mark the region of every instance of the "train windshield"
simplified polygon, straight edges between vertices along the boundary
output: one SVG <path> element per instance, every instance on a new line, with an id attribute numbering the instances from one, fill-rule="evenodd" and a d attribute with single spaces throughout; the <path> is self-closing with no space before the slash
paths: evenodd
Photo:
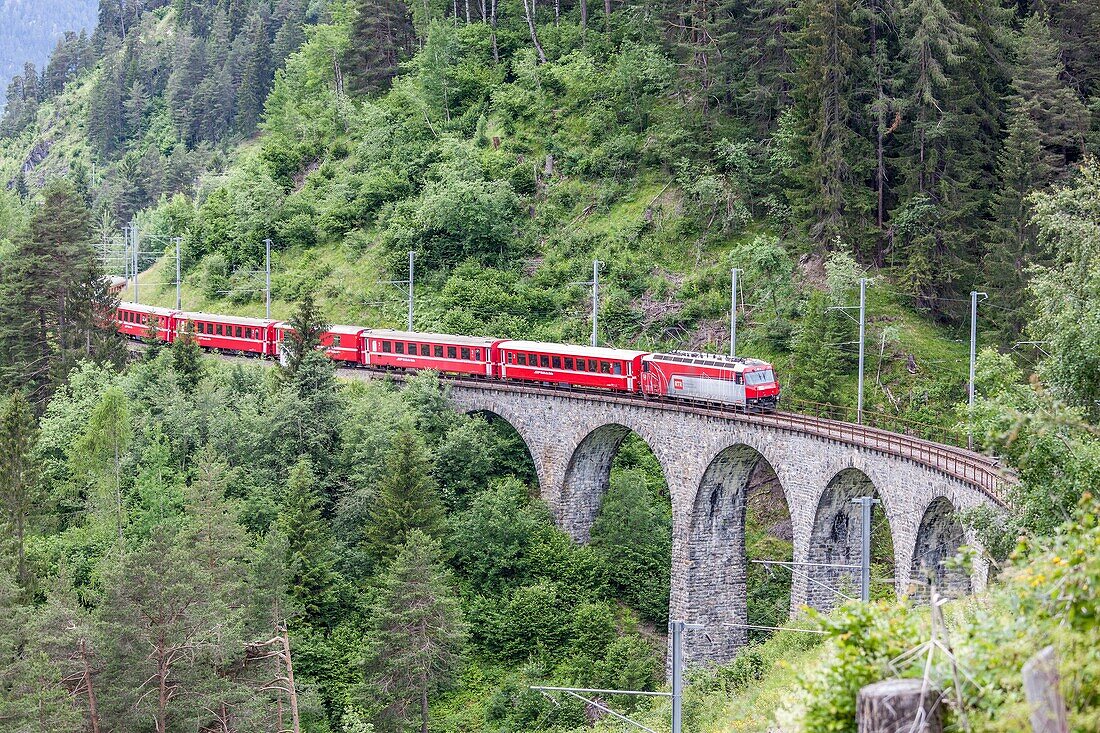
<path id="1" fill-rule="evenodd" d="M 774 382 L 774 375 L 771 369 L 746 372 L 745 377 L 745 382 L 749 385 L 759 385 Z"/>

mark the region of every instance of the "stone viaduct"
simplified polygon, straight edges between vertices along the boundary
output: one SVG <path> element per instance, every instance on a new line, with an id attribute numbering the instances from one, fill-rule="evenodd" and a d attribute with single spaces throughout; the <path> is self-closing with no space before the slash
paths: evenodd
<path id="1" fill-rule="evenodd" d="M 506 420 L 525 441 L 536 469 L 541 493 L 562 529 L 579 542 L 586 542 L 609 482 L 611 465 L 622 441 L 632 431 L 648 444 L 662 467 L 671 498 L 673 519 L 670 617 L 706 625 L 706 639 L 698 632 L 687 642 L 688 662 L 727 662 L 747 640 L 746 630 L 725 625 L 747 621 L 745 536 L 746 488 L 751 474 L 765 461 L 780 483 L 792 520 L 795 571 L 792 590 L 792 610 L 807 604 L 827 611 L 838 599 L 828 587 L 859 588 L 855 571 L 797 566 L 798 562 L 859 565 L 861 516 L 852 498 L 873 493 L 881 500 L 893 540 L 895 590 L 901 595 L 919 578 L 933 578 L 940 587 L 962 591 L 984 587 L 988 568 L 976 559 L 969 573 L 949 570 L 940 562 L 963 544 L 976 544 L 976 539 L 958 520 L 956 512 L 984 505 L 1002 506 L 998 498 L 1005 481 L 992 459 L 971 452 L 869 428 L 783 413 L 748 415 L 734 410 L 671 402 L 649 402 L 633 396 L 573 392 L 547 387 L 448 380 L 449 398 L 457 409 Z"/>

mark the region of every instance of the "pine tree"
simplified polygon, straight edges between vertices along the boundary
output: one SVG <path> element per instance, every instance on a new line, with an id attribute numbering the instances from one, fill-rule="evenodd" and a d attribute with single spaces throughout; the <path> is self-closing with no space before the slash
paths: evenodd
<path id="1" fill-rule="evenodd" d="M 321 348 L 321 336 L 329 327 L 322 318 L 314 302 L 312 294 L 306 294 L 299 303 L 298 307 L 289 322 L 291 330 L 287 331 L 281 346 L 285 374 L 291 378 L 296 374 L 307 354 Z"/>
<path id="2" fill-rule="evenodd" d="M 856 21 L 856 11 L 851 0 L 802 0 L 793 13 L 799 27 L 788 34 L 793 62 L 791 93 L 796 124 L 795 149 L 791 151 L 796 163 L 792 176 L 796 187 L 791 196 L 793 209 L 809 224 L 811 239 L 825 246 L 837 240 L 859 246 L 870 227 L 868 220 L 873 205 L 870 193 L 862 183 L 865 179 L 870 147 L 854 116 L 859 104 L 856 81 L 862 72 L 858 68 L 865 51 L 862 32 Z"/>
<path id="3" fill-rule="evenodd" d="M 402 731 L 418 713 L 421 733 L 427 733 L 430 695 L 450 682 L 459 667 L 464 631 L 458 600 L 449 584 L 449 576 L 439 560 L 439 547 L 435 540 L 416 529 L 408 535 L 395 560 L 383 577 L 380 596 L 373 615 L 372 652 L 368 669 L 369 688 L 381 707 L 378 723 L 382 731 Z"/>
<path id="4" fill-rule="evenodd" d="M 1066 169 L 1083 155 L 1084 139 L 1089 122 L 1088 110 L 1075 91 L 1063 81 L 1066 71 L 1060 59 L 1060 51 L 1044 18 L 1034 15 L 1025 19 L 1021 29 L 1011 95 L 1009 99 L 1014 114 L 1026 114 L 1034 123 L 1047 160 L 1045 167 L 1048 174 Z M 1040 185 L 1046 181 L 1039 179 Z"/>
<path id="5" fill-rule="evenodd" d="M 288 543 L 289 554 L 287 560 L 289 595 L 292 601 L 304 610 L 307 621 L 323 626 L 331 621 L 329 617 L 333 600 L 332 595 L 334 559 L 331 536 L 321 514 L 322 500 L 312 466 L 308 459 L 303 458 L 291 469 L 280 525 Z"/>
<path id="6" fill-rule="evenodd" d="M 100 315 L 114 310 L 114 299 L 109 296 L 90 242 L 90 219 L 87 209 L 71 184 L 65 181 L 54 181 L 43 190 L 41 204 L 32 214 L 28 234 L 17 239 L 15 247 L 0 262 L 0 387 L 8 391 L 23 390 L 36 406 L 44 403 L 54 385 L 63 380 L 75 362 L 81 359 L 113 359 L 117 354 L 115 347 L 122 342 Z"/>
<path id="7" fill-rule="evenodd" d="M 91 90 L 88 103 L 87 128 L 87 136 L 97 152 L 104 157 L 113 156 L 121 147 L 124 136 L 122 122 L 124 118 L 122 76 L 115 55 L 111 54 L 105 58 L 99 78 Z"/>
<path id="8" fill-rule="evenodd" d="M 192 392 L 202 377 L 202 352 L 194 336 L 194 322 L 188 321 L 184 329 L 178 333 L 170 348 L 172 368 L 176 374 L 179 385 L 186 392 Z"/>
<path id="9" fill-rule="evenodd" d="M 415 39 L 411 15 L 403 0 L 355 0 L 355 14 L 348 47 L 344 60 L 344 67 L 350 81 L 349 88 L 362 93 L 376 93 L 385 89 L 398 71 L 400 63 L 409 52 Z"/>
<path id="10" fill-rule="evenodd" d="M 52 733 L 80 733 L 83 729 L 83 721 L 68 692 L 62 685 L 60 672 L 41 648 L 41 641 L 35 624 L 31 623 L 33 607 L 20 604 L 18 587 L 6 572 L 0 569 L 0 719 L 8 731 L 40 731 Z"/>
<path id="11" fill-rule="evenodd" d="M 245 135 L 250 135 L 255 131 L 262 115 L 264 102 L 273 74 L 269 33 L 270 19 L 267 6 L 261 3 L 251 17 L 246 32 L 247 44 L 238 92 L 235 125 L 237 131 Z"/>
<path id="12" fill-rule="evenodd" d="M 280 0 L 275 13 L 274 20 L 278 26 L 272 47 L 272 64 L 274 69 L 282 69 L 288 57 L 299 49 L 306 39 L 304 29 L 306 19 L 305 8 L 302 0 Z"/>
<path id="13" fill-rule="evenodd" d="M 443 517 L 442 503 L 430 472 L 429 453 L 418 437 L 409 430 L 401 430 L 394 439 L 380 484 L 378 497 L 371 513 L 371 521 L 365 534 L 377 557 L 392 558 L 407 540 L 411 532 L 416 531 L 436 537 L 442 529 Z"/>
<path id="14" fill-rule="evenodd" d="M 26 560 L 25 549 L 28 518 L 37 503 L 39 470 L 34 453 L 37 437 L 37 429 L 31 405 L 20 392 L 15 392 L 0 407 L 0 508 L 3 512 L 2 516 L 5 542 L 4 552 L 11 558 L 16 580 L 28 595 L 32 588 L 32 579 Z"/>
<path id="15" fill-rule="evenodd" d="M 998 161 L 998 188 L 994 195 L 994 228 L 987 255 L 983 260 L 984 274 L 992 302 L 997 306 L 989 315 L 1003 333 L 1006 341 L 1013 340 L 1024 326 L 1022 309 L 1026 300 L 1027 272 L 1038 254 L 1029 196 L 1049 179 L 1048 155 L 1043 149 L 1041 133 L 1032 119 L 1024 110 L 1018 109 L 1011 116 L 1006 140 Z"/>

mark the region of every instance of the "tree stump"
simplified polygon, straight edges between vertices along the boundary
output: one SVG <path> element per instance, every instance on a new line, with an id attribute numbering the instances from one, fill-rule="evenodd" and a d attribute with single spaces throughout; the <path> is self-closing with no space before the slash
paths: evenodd
<path id="1" fill-rule="evenodd" d="M 919 679 L 895 679 L 872 684 L 861 689 L 857 698 L 857 720 L 859 733 L 942 733 L 943 729 L 939 690 L 930 685 L 922 692 L 923 682 Z"/>
<path id="2" fill-rule="evenodd" d="M 1034 733 L 1065 733 L 1069 730 L 1065 702 L 1060 689 L 1060 677 L 1057 656 L 1053 647 L 1048 646 L 1029 660 L 1023 667 L 1023 677 L 1025 694 L 1030 708 L 1030 719 Z"/>

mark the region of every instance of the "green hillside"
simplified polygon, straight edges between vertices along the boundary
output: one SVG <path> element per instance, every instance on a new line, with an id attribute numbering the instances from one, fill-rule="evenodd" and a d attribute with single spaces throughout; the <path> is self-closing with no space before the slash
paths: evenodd
<path id="1" fill-rule="evenodd" d="M 624 730 L 574 703 L 554 704 L 528 688 L 539 683 L 656 690 L 663 684 L 673 520 L 667 485 L 654 455 L 637 435 L 622 444 L 589 546 L 576 545 L 553 525 L 522 442 L 504 423 L 453 413 L 431 375 L 407 385 L 340 381 L 311 338 L 326 323 L 403 327 L 408 252 L 416 254 L 416 329 L 587 343 L 593 259 L 600 261 L 599 340 L 606 345 L 724 352 L 729 346 L 730 268 L 740 268 L 738 352 L 775 362 L 789 403 L 855 407 L 858 281 L 867 277 L 866 407 L 959 436 L 968 422 L 978 449 L 996 453 L 1019 477 L 1009 514 L 967 513 L 999 576 L 989 593 L 948 606 L 947 622 L 973 684 L 953 704 L 976 731 L 1020 730 L 1019 663 L 1044 643 L 1062 644 L 1065 678 L 1075 691 L 1096 689 L 1088 639 L 1095 631 L 1093 487 L 1100 471 L 1100 89 L 1100 11 L 1084 0 L 988 3 L 965 0 L 783 0 L 655 1 L 129 0 L 102 3 L 94 34 L 63 40 L 48 68 L 0 118 L 0 632 L 0 720 L 51 731 L 107 730 L 344 732 Z M 929 633 L 927 611 L 892 597 L 892 544 L 878 531 L 873 546 L 876 605 L 793 619 L 825 636 L 759 633 L 731 665 L 692 672 L 688 731 L 853 730 L 854 692 Z M 174 307 L 177 237 L 184 309 L 262 315 L 265 238 L 272 242 L 272 313 L 306 336 L 286 366 L 206 360 L 186 338 L 128 363 L 124 344 L 99 318 L 111 302 L 100 275 L 127 273 L 131 238 L 139 242 L 138 300 Z M 765 466 L 747 487 L 746 559 L 790 559 L 789 514 Z M 749 566 L 749 621 L 767 626 L 787 624 L 790 578 Z M 970 291 L 981 291 L 976 409 L 966 413 Z M 615 698 L 613 702 L 664 731 L 668 706 Z M 1071 697 L 1074 726 L 1094 728 L 1095 696 Z M 100 710 L 72 691 L 96 688 Z M 297 685 L 278 682 L 292 656 Z"/>

